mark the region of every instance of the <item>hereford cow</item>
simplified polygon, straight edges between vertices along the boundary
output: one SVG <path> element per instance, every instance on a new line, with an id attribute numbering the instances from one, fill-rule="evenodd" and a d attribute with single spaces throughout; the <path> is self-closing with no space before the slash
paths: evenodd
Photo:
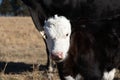
<path id="1" fill-rule="evenodd" d="M 39 31 L 43 30 L 43 26 L 47 24 L 43 22 L 56 14 L 58 14 L 60 16 L 64 16 L 69 20 L 70 20 L 72 27 L 72 31 L 74 31 L 74 29 L 77 25 L 77 29 L 76 27 L 77 30 L 80 26 L 85 27 L 87 26 L 87 29 L 93 31 L 95 35 L 96 34 L 98 34 L 95 32 L 99 32 L 99 37 L 91 36 L 95 37 L 95 40 L 98 39 L 96 42 L 96 44 L 100 42 L 98 41 L 101 40 L 104 42 L 103 38 L 101 37 L 109 34 L 103 34 L 103 32 L 100 36 L 100 30 L 101 31 L 107 32 L 110 29 L 112 28 L 106 27 L 105 28 L 106 31 L 102 30 L 104 26 L 108 26 L 107 21 L 111 20 L 115 19 L 115 21 L 120 21 L 117 19 L 120 15 L 120 0 L 22 0 L 28 7 L 31 14 L 31 15 L 36 27 Z M 59 66 L 63 66 L 62 61 L 67 57 L 60 56 L 62 55 L 66 55 L 60 51 L 59 53 L 57 52 L 53 53 L 55 54 L 53 55 L 47 47 L 48 59 L 48 66 L 49 64 L 49 55 L 51 55 L 52 54 L 52 59 L 55 60 L 58 64 L 58 69 L 62 69 Z M 100 47 L 100 51 L 104 50 L 105 49 L 101 49 L 102 45 L 103 47 L 102 42 L 100 46 L 100 44 L 96 47 Z M 46 42 L 47 46 L 51 46 L 49 44 L 51 43 L 47 42 L 46 41 L 48 40 L 45 40 L 45 44 Z M 117 30 L 117 34 L 120 34 L 119 32 L 119 28 L 118 30 L 116 29 Z M 114 22 L 114 25 L 118 24 L 118 22 Z M 107 23 L 104 25 L 102 24 Z M 60 59 L 61 57 L 62 59 L 62 60 Z M 113 21 L 109 21 L 111 22 Z M 64 45 L 66 45 L 65 43 Z M 100 40 L 99 38 L 100 37 Z M 106 51 L 107 53 L 107 50 Z M 109 50 L 108 51 L 109 53 Z"/>
<path id="2" fill-rule="evenodd" d="M 120 33 L 119 35 L 120 27 L 120 17 L 115 17 L 115 18 L 96 21 L 91 22 L 87 22 L 86 25 L 74 25 L 73 23 L 72 34 L 71 31 L 70 24 L 69 20 L 62 16 L 59 16 L 55 15 L 55 17 L 50 18 L 46 21 L 45 22 L 44 30 L 46 34 L 45 34 L 47 38 L 47 44 L 51 46 L 48 47 L 48 49 L 53 49 L 48 51 L 54 51 L 50 53 L 53 53 L 57 51 L 55 50 L 59 50 L 64 51 L 62 47 L 63 47 L 64 44 L 64 48 L 66 52 L 64 53 L 63 66 L 62 70 L 60 74 L 61 76 L 59 77 L 63 80 L 81 80 L 81 75 L 84 79 L 85 80 L 113 80 L 117 68 L 119 67 L 120 63 Z M 56 60 L 60 58 L 61 58 L 62 54 L 55 56 L 55 53 L 52 59 Z M 68 44 L 66 49 L 65 46 L 68 41 Z M 51 47 L 52 43 L 55 44 L 55 45 Z M 70 44 L 69 45 L 69 40 L 71 40 Z M 58 45 L 56 47 L 56 42 Z M 57 43 L 57 39 L 59 42 Z M 68 49 L 69 47 L 69 51 Z"/>

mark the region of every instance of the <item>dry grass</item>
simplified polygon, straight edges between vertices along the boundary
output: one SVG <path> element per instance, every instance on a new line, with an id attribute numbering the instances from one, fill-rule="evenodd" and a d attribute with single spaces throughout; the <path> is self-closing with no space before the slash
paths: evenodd
<path id="1" fill-rule="evenodd" d="M 47 80 L 46 76 L 45 71 L 39 71 L 39 67 L 38 66 L 42 65 L 41 64 L 45 65 L 46 63 L 46 55 L 45 46 L 43 40 L 41 36 L 34 26 L 34 25 L 30 17 L 0 17 L 0 72 L 0 80 Z M 55 76 L 55 80 L 57 80 L 57 76 Z"/>
<path id="2" fill-rule="evenodd" d="M 32 21 L 30 17 L 0 17 L 0 80 L 48 80 L 46 72 L 45 73 L 44 69 L 40 70 L 39 67 L 41 64 L 45 65 L 46 63 L 46 55 L 45 46 L 42 38 L 40 34 L 36 29 L 34 26 Z M 58 77 L 56 73 L 55 72 L 54 80 L 58 80 Z M 120 74 L 116 74 L 116 76 L 120 77 Z"/>
<path id="3" fill-rule="evenodd" d="M 6 17 L 1 17 L 0 20 L 0 53 L 1 57 L 0 55 L 0 60 L 9 61 L 19 62 L 36 63 L 38 59 L 39 60 L 41 59 L 40 57 L 45 55 L 45 49 L 43 41 L 40 35 L 36 29 L 35 28 L 32 22 L 31 18 L 27 17 L 23 18 L 22 16 L 21 18 L 19 17 L 11 18 L 13 17 L 4 18 Z M 43 57 L 42 59 L 44 59 Z"/>

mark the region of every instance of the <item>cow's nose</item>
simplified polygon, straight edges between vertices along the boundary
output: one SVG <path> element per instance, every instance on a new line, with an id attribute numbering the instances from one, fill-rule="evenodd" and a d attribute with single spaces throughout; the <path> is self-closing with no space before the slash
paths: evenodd
<path id="1" fill-rule="evenodd" d="M 52 59 L 56 61 L 58 60 L 62 60 L 63 58 L 63 52 L 53 52 L 51 55 Z"/>

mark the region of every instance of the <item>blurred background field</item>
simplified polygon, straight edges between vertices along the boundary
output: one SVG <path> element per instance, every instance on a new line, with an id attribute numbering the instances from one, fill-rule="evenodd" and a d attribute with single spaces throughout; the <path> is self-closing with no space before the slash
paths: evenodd
<path id="1" fill-rule="evenodd" d="M 42 38 L 40 34 L 35 27 L 30 16 L 29 11 L 28 13 L 28 8 L 23 4 L 21 0 L 0 0 L 0 80 L 47 80 L 48 74 L 44 68 L 44 67 L 46 64 L 46 57 L 47 57 L 45 49 L 45 45 Z M 57 73 L 55 73 L 54 78 L 54 80 L 57 80 L 58 78 Z"/>
<path id="2" fill-rule="evenodd" d="M 36 63 L 37 61 L 39 62 L 41 56 L 43 57 L 45 53 L 45 47 L 42 39 L 41 36 L 37 30 L 38 29 L 35 29 L 34 25 L 30 17 L 0 17 L 0 56 L 1 54 L 0 59 L 0 61 L 10 61 L 19 62 L 17 61 L 21 62 L 21 61 L 23 62 L 27 60 L 27 63 Z M 19 56 L 17 59 L 16 56 Z M 43 54 L 43 56 L 41 55 L 39 54 Z"/>
<path id="3" fill-rule="evenodd" d="M 34 26 L 34 25 L 30 17 L 0 17 L 0 80 L 47 80 L 47 74 L 43 68 L 41 71 L 39 67 L 46 64 L 46 56 L 45 45 L 42 38 L 40 34 Z M 55 72 L 54 80 L 57 80 L 57 75 Z"/>

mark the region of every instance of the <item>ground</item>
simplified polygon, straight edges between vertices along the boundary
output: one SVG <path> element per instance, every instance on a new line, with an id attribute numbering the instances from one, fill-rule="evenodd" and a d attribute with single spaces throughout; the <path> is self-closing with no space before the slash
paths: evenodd
<path id="1" fill-rule="evenodd" d="M 47 80 L 46 75 L 45 69 L 41 69 L 40 65 L 41 66 L 46 64 L 46 56 L 45 46 L 42 38 L 40 34 L 34 26 L 34 25 L 30 17 L 0 17 L 0 80 Z M 54 79 L 55 80 L 57 80 L 57 74 L 55 74 Z"/>
<path id="2" fill-rule="evenodd" d="M 46 56 L 45 46 L 44 42 L 40 34 L 34 26 L 34 25 L 30 17 L 0 17 L 0 80 L 48 80 L 47 77 L 47 73 L 43 66 L 46 64 Z M 58 77 L 58 75 L 55 71 L 54 76 L 54 80 L 59 80 Z M 119 70 L 116 74 L 117 77 L 120 77 Z"/>

